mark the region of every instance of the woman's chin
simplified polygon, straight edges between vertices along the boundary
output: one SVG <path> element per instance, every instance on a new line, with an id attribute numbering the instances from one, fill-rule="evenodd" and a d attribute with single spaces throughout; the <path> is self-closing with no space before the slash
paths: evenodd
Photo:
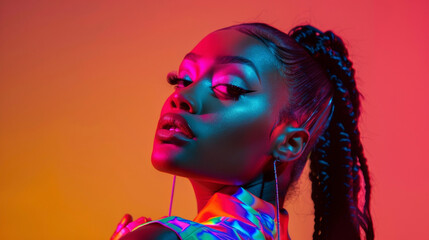
<path id="1" fill-rule="evenodd" d="M 153 152 L 152 155 L 151 160 L 153 167 L 159 171 L 164 172 L 169 172 L 169 170 L 171 170 L 173 166 L 172 161 L 168 156 L 165 156 L 168 154 L 162 154 L 158 152 Z"/>
<path id="2" fill-rule="evenodd" d="M 174 170 L 177 166 L 176 160 L 183 150 L 181 147 L 173 144 L 160 143 L 155 142 L 153 146 L 153 149 L 151 157 L 151 161 L 154 168 L 162 172 L 174 174 Z"/>

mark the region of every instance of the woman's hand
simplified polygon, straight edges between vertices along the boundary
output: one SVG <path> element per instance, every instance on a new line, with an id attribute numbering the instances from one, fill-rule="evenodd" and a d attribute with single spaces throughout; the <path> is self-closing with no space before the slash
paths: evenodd
<path id="1" fill-rule="evenodd" d="M 151 218 L 141 217 L 134 221 L 133 220 L 132 216 L 129 214 L 125 214 L 124 216 L 119 223 L 115 231 L 110 239 L 111 240 L 118 240 L 122 238 L 125 235 L 133 230 L 137 226 L 147 222 L 151 221 Z"/>

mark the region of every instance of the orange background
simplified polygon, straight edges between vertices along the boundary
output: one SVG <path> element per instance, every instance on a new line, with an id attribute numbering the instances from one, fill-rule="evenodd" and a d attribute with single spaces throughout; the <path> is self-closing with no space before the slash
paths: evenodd
<path id="1" fill-rule="evenodd" d="M 374 187 L 373 212 L 377 239 L 423 239 L 427 236 L 429 208 L 428 159 L 426 155 L 429 117 L 428 109 L 429 71 L 429 9 L 427 1 L 372 0 L 350 1 L 341 0 L 281 1 L 228 0 L 206 1 L 136 1 L 94 1 L 0 0 L 0 230 L 2 239 L 108 239 L 124 212 L 156 218 L 167 214 L 172 176 L 154 171 L 150 164 L 152 141 L 161 105 L 171 90 L 165 80 L 166 73 L 177 68 L 183 56 L 206 34 L 216 29 L 240 22 L 255 21 L 266 22 L 286 31 L 298 24 L 311 23 L 324 30 L 332 29 L 347 41 L 357 71 L 358 83 L 365 97 L 362 121 L 363 139 L 372 174 Z M 290 229 L 292 240 L 310 240 L 312 232 L 312 204 L 309 196 L 310 184 L 304 179 L 295 197 L 288 201 L 287 207 L 291 214 Z M 178 179 L 173 214 L 192 219 L 196 212 L 192 189 L 186 180 Z"/>

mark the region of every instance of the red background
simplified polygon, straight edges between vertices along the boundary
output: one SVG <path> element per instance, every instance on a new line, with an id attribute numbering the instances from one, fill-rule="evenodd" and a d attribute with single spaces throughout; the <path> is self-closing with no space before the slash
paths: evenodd
<path id="1" fill-rule="evenodd" d="M 429 203 L 427 142 L 429 115 L 428 107 L 429 45 L 429 7 L 427 1 L 372 1 L 368 0 L 354 1 L 335 0 L 283 1 L 226 0 L 210 1 L 131 1 L 83 1 L 16 0 L 0 2 L 0 230 L 2 239 L 108 239 L 116 224 L 125 212 L 157 218 L 167 214 L 172 176 L 156 172 L 149 163 L 153 136 L 161 105 L 171 90 L 165 80 L 166 73 L 177 68 L 183 56 L 203 37 L 209 32 L 232 24 L 251 21 L 263 21 L 286 31 L 298 24 L 311 23 L 324 30 L 332 29 L 346 40 L 357 71 L 358 83 L 365 97 L 362 121 L 363 139 L 372 174 L 374 189 L 372 205 L 377 239 L 427 239 Z M 309 195 L 310 185 L 304 178 L 299 189 L 287 205 L 291 214 L 290 229 L 292 239 L 307 240 L 312 238 L 312 205 Z M 189 218 L 195 216 L 195 202 L 191 188 L 186 180 L 178 179 L 173 214 Z"/>

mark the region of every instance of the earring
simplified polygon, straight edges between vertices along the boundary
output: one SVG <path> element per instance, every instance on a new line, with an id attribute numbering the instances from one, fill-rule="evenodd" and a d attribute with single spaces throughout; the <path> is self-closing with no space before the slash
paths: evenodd
<path id="1" fill-rule="evenodd" d="M 169 212 L 168 214 L 169 218 L 171 216 L 173 201 L 175 187 L 176 179 L 176 175 L 174 175 L 173 180 L 171 195 L 170 201 Z"/>
<path id="2" fill-rule="evenodd" d="M 279 202 L 279 196 L 278 185 L 277 168 L 276 164 L 280 161 L 277 159 L 275 159 L 273 164 L 274 166 L 274 172 L 275 182 L 276 200 L 276 208 L 277 212 L 276 216 L 277 226 L 277 232 L 278 240 L 280 240 L 280 212 L 279 207 L 280 209 Z"/>

